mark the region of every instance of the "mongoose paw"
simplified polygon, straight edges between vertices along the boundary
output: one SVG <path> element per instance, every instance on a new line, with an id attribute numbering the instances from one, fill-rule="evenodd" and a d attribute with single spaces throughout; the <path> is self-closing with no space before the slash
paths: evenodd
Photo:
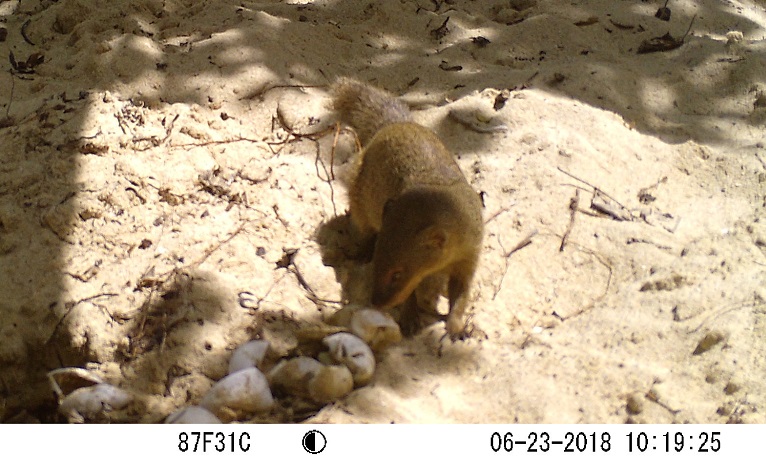
<path id="1" fill-rule="evenodd" d="M 471 337 L 470 331 L 465 327 L 458 332 L 454 333 L 450 333 L 449 331 L 445 331 L 445 332 L 439 340 L 438 356 L 442 358 L 445 342 L 445 338 L 449 337 L 451 343 L 455 343 L 457 341 L 464 341 Z"/>
<path id="2" fill-rule="evenodd" d="M 447 317 L 445 334 L 443 338 L 448 336 L 453 343 L 457 341 L 464 341 L 470 338 L 477 338 L 480 340 L 488 338 L 487 334 L 477 327 L 469 320 L 465 321 Z"/>
<path id="3" fill-rule="evenodd" d="M 471 331 L 466 328 L 455 333 L 446 332 L 444 337 L 449 337 L 452 343 L 458 341 L 464 341 L 472 337 Z"/>
<path id="4" fill-rule="evenodd" d="M 429 310 L 425 310 L 411 302 L 403 305 L 398 322 L 403 336 L 412 337 L 420 331 L 428 327 L 437 322 L 447 320 L 447 316 Z"/>
<path id="5" fill-rule="evenodd" d="M 446 336 L 448 336 L 452 342 L 458 341 L 463 341 L 471 336 L 471 331 L 463 317 L 457 317 L 453 315 L 448 315 L 446 322 Z"/>

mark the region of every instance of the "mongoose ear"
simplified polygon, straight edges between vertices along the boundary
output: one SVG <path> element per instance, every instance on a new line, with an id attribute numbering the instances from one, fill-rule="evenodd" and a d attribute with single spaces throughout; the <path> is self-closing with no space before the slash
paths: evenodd
<path id="1" fill-rule="evenodd" d="M 422 242 L 423 240 L 424 245 L 430 248 L 440 250 L 444 249 L 448 241 L 448 233 L 443 229 L 436 226 L 432 226 L 425 229 L 421 234 L 423 237 Z"/>

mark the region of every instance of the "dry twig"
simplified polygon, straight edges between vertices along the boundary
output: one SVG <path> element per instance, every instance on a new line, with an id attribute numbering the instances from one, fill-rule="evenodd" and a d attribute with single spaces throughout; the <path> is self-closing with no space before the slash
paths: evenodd
<path id="1" fill-rule="evenodd" d="M 579 189 L 576 189 L 575 196 L 571 198 L 569 205 L 570 213 L 570 219 L 567 227 L 563 235 L 559 249 L 560 253 L 564 250 L 566 243 L 573 228 L 575 222 L 575 218 L 577 211 L 579 203 Z"/>
<path id="2" fill-rule="evenodd" d="M 628 209 L 614 198 L 599 188 L 561 168 L 557 167 L 558 170 L 572 178 L 592 188 L 593 192 L 593 196 L 591 200 L 590 208 L 604 214 L 608 215 L 614 219 L 620 221 L 634 221 L 629 209 Z"/>
<path id="3" fill-rule="evenodd" d="M 277 268 L 283 268 L 293 273 L 301 286 L 307 292 L 307 298 L 321 308 L 327 307 L 327 304 L 343 304 L 343 302 L 338 300 L 331 300 L 320 298 L 302 274 L 295 263 L 294 259 L 299 249 L 292 248 L 290 249 L 283 248 L 283 256 L 277 263 Z"/>
<path id="4" fill-rule="evenodd" d="M 499 283 L 493 294 L 492 300 L 495 300 L 501 289 L 505 277 L 508 271 L 510 262 L 509 261 L 511 255 L 516 252 L 531 244 L 533 237 L 538 234 L 538 230 L 534 229 L 510 250 L 506 253 L 502 243 L 498 235 L 498 241 L 501 247 L 504 252 L 505 263 L 505 267 Z"/>

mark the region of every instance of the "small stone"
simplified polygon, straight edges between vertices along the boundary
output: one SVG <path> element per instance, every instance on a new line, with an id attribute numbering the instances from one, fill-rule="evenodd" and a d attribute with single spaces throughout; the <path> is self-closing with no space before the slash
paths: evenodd
<path id="1" fill-rule="evenodd" d="M 726 339 L 726 333 L 716 330 L 707 333 L 699 342 L 692 355 L 699 355 L 709 350 L 719 343 Z"/>
<path id="2" fill-rule="evenodd" d="M 730 404 L 726 403 L 722 405 L 717 408 L 716 413 L 721 416 L 730 416 L 733 412 L 732 406 Z"/>
<path id="3" fill-rule="evenodd" d="M 749 413 L 746 413 L 740 416 L 739 421 L 744 424 L 762 424 L 766 423 L 766 417 L 763 413 L 757 412 L 753 412 Z"/>
<path id="4" fill-rule="evenodd" d="M 638 393 L 632 393 L 627 398 L 626 409 L 629 415 L 636 415 L 642 413 L 644 409 L 644 398 L 642 394 Z"/>
<path id="5" fill-rule="evenodd" d="M 741 389 L 741 385 L 738 383 L 734 381 L 729 381 L 724 388 L 724 393 L 728 395 L 731 395 L 737 392 Z"/>

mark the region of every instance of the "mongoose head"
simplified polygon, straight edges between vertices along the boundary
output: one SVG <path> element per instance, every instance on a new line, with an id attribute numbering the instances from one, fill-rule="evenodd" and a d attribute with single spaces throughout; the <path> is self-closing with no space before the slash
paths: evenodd
<path id="1" fill-rule="evenodd" d="M 433 197 L 422 195 L 401 197 L 390 201 L 386 204 L 383 214 L 382 226 L 377 237 L 373 258 L 373 274 L 372 305 L 378 308 L 387 309 L 403 303 L 412 293 L 424 278 L 443 269 L 451 260 L 453 240 L 457 237 L 443 221 L 444 209 L 434 203 Z"/>

